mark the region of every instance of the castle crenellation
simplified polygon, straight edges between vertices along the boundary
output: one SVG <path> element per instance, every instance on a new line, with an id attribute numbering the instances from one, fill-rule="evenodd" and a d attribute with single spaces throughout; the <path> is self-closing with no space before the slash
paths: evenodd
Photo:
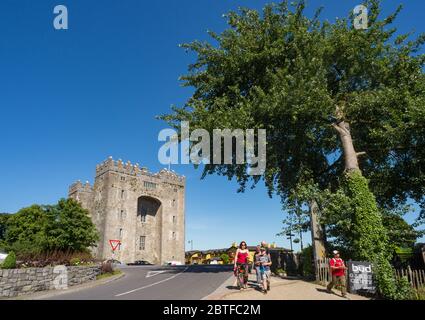
<path id="1" fill-rule="evenodd" d="M 133 165 L 128 160 L 125 164 L 120 158 L 116 161 L 111 157 L 110 157 L 100 164 L 96 165 L 96 177 L 100 176 L 104 173 L 108 171 L 115 171 L 115 172 L 133 176 L 142 176 L 165 180 L 170 180 L 170 182 L 179 184 L 184 185 L 185 180 L 185 176 L 180 176 L 172 171 L 168 171 L 167 169 L 163 169 L 157 173 L 150 173 L 146 167 L 142 167 L 137 163 Z"/>

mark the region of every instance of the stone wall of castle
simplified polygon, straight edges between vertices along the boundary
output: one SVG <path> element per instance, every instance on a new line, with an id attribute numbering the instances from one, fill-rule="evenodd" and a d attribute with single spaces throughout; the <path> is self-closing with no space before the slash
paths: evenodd
<path id="1" fill-rule="evenodd" d="M 124 164 L 121 160 L 115 161 L 111 158 L 96 166 L 95 185 L 75 183 L 69 188 L 69 197 L 76 199 L 90 212 L 92 219 L 100 234 L 100 240 L 97 247 L 92 250 L 97 258 L 106 259 L 113 258 L 123 262 L 133 262 L 139 260 L 146 260 L 152 263 L 159 264 L 173 260 L 184 262 L 185 230 L 185 178 L 165 169 L 155 174 L 151 173 L 145 168 L 140 168 L 138 164 L 133 165 L 129 162 Z M 108 240 L 121 240 L 121 245 L 113 253 Z"/>

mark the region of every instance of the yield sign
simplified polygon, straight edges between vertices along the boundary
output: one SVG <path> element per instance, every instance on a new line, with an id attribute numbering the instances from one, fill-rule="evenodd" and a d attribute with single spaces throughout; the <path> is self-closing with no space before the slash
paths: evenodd
<path id="1" fill-rule="evenodd" d="M 121 243 L 120 240 L 109 240 L 109 242 L 113 251 L 115 251 Z"/>

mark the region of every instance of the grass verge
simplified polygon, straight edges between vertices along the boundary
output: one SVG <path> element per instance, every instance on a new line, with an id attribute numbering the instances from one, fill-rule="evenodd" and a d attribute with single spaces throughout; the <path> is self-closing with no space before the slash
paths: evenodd
<path id="1" fill-rule="evenodd" d="M 96 277 L 96 280 L 99 280 L 107 278 L 113 276 L 117 275 L 122 274 L 122 271 L 118 269 L 116 270 L 115 270 L 111 272 L 101 274 Z"/>

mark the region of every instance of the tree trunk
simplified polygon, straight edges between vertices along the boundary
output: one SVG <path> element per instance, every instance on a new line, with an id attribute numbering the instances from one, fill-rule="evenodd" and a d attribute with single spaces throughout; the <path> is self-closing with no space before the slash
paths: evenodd
<path id="1" fill-rule="evenodd" d="M 342 121 L 336 124 L 332 124 L 338 133 L 342 144 L 344 160 L 345 164 L 345 170 L 347 171 L 360 170 L 358 162 L 358 153 L 355 151 L 351 134 L 350 129 L 349 123 L 345 122 L 346 121 Z"/>
<path id="2" fill-rule="evenodd" d="M 319 221 L 318 216 L 318 210 L 319 210 L 317 202 L 315 200 L 311 200 L 309 205 L 310 209 L 310 214 L 311 234 L 312 238 L 313 256 L 315 261 L 320 259 L 324 259 L 325 256 L 324 234 L 322 226 Z"/>

